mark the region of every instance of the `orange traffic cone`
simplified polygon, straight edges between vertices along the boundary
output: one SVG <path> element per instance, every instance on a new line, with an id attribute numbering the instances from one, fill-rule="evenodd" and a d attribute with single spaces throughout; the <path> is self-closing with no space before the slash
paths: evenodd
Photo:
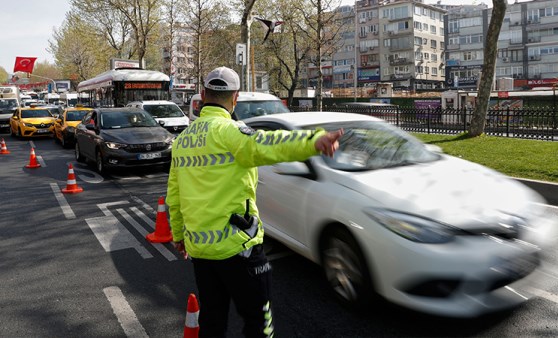
<path id="1" fill-rule="evenodd" d="M 166 243 L 172 241 L 172 234 L 170 230 L 170 226 L 168 221 L 166 212 L 165 207 L 165 200 L 164 196 L 159 197 L 157 213 L 155 228 L 155 232 L 148 234 L 146 237 L 147 240 L 152 243 Z"/>
<path id="2" fill-rule="evenodd" d="M 79 193 L 83 191 L 83 188 L 82 188 L 77 185 L 76 178 L 74 172 L 74 170 L 72 164 L 69 164 L 68 176 L 67 181 L 67 187 L 61 190 L 64 193 Z"/>
<path id="3" fill-rule="evenodd" d="M 41 166 L 37 161 L 35 154 L 34 148 L 31 148 L 29 164 L 28 164 L 24 167 L 29 168 L 37 168 Z"/>
<path id="4" fill-rule="evenodd" d="M 198 318 L 199 316 L 199 307 L 197 299 L 195 294 L 191 293 L 188 299 L 187 310 L 184 329 L 184 333 L 183 338 L 198 338 L 199 330 Z"/>
<path id="5" fill-rule="evenodd" d="M 0 145 L 0 154 L 10 154 L 10 151 L 8 151 L 6 144 L 3 138 L 2 139 Z"/>

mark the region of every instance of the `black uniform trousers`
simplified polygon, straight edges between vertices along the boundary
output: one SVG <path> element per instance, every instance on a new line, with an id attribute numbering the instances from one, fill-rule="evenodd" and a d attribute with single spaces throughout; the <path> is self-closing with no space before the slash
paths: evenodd
<path id="1" fill-rule="evenodd" d="M 270 337 L 273 333 L 273 325 L 270 305 L 271 267 L 265 255 L 262 244 L 253 247 L 251 255 L 246 258 L 238 255 L 222 260 L 192 259 L 194 266 L 196 281 L 199 293 L 200 306 L 199 323 L 200 329 L 199 338 L 216 337 L 226 337 L 230 302 L 232 298 L 238 312 L 244 321 L 243 333 L 247 337 Z"/>

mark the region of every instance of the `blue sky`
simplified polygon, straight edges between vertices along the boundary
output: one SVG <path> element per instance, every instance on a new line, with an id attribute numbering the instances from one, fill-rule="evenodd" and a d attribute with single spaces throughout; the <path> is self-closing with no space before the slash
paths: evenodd
<path id="1" fill-rule="evenodd" d="M 0 20 L 3 32 L 0 36 L 0 64 L 10 75 L 13 71 L 16 56 L 37 57 L 37 62 L 43 62 L 47 60 L 53 64 L 54 57 L 47 51 L 48 45 L 48 40 L 52 38 L 54 28 L 59 29 L 67 13 L 70 9 L 69 0 L 24 0 L 20 1 L 6 0 L 1 0 L 0 11 Z M 445 4 L 471 4 L 484 2 L 491 6 L 492 0 L 441 0 Z M 354 0 L 343 0 L 343 4 L 354 4 Z M 435 4 L 438 0 L 426 0 L 425 3 Z M 510 4 L 515 0 L 508 0 Z"/>

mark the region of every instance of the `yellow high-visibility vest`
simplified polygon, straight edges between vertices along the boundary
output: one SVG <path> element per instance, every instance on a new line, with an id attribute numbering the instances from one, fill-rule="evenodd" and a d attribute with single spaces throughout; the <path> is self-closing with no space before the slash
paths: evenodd
<path id="1" fill-rule="evenodd" d="M 168 181 L 166 203 L 169 207 L 170 223 L 174 241 L 184 240 L 186 249 L 191 257 L 216 260 L 226 259 L 263 242 L 264 231 L 260 220 L 256 235 L 252 238 L 245 232 L 230 224 L 229 219 L 232 214 L 244 215 L 246 210 L 246 200 L 249 200 L 249 214 L 259 218 L 256 203 L 256 191 L 258 179 L 258 166 L 290 161 L 303 161 L 319 152 L 315 148 L 315 141 L 325 134 L 325 130 L 299 130 L 255 131 L 242 122 L 233 120 L 226 109 L 216 106 L 204 106 L 199 117 L 174 140 L 172 148 L 172 161 Z"/>

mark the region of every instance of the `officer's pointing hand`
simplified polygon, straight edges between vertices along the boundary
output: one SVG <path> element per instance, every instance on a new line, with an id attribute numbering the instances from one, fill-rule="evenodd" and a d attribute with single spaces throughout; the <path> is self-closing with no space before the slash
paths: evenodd
<path id="1" fill-rule="evenodd" d="M 344 133 L 343 129 L 338 130 L 333 132 L 328 132 L 327 134 L 320 137 L 315 144 L 315 148 L 323 154 L 332 158 L 335 151 L 339 146 L 338 140 Z"/>

